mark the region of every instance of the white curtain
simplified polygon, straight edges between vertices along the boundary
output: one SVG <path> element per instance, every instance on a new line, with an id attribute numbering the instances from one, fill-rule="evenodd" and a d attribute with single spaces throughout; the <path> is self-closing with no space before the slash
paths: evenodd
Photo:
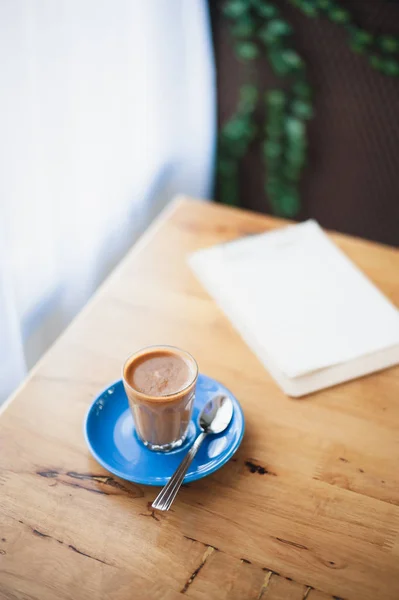
<path id="1" fill-rule="evenodd" d="M 214 75 L 206 0 L 0 0 L 0 132 L 0 402 L 9 394 L 40 355 L 62 330 L 159 209 L 178 192 L 207 198 L 211 191 L 214 137 Z"/>

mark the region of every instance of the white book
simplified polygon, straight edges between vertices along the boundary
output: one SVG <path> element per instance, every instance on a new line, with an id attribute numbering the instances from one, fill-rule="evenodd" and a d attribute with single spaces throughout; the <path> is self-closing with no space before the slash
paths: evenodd
<path id="1" fill-rule="evenodd" d="M 391 302 L 385 297 L 326 235 L 315 221 L 307 222 L 198 251 L 189 257 L 189 263 L 205 287 L 225 312 L 244 339 L 285 392 L 292 396 L 300 396 L 399 363 L 399 312 Z"/>

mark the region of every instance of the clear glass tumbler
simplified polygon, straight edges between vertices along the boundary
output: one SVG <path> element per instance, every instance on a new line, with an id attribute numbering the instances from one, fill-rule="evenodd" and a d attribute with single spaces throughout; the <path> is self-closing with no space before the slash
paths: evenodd
<path id="1" fill-rule="evenodd" d="M 151 346 L 140 350 L 128 357 L 123 368 L 123 382 L 133 416 L 137 433 L 145 445 L 153 451 L 169 451 L 181 445 L 185 439 L 190 421 L 194 402 L 196 385 L 198 377 L 198 367 L 196 361 L 188 352 L 172 346 Z M 183 360 L 188 367 L 190 374 L 184 387 L 177 392 L 163 395 L 151 395 L 137 389 L 133 385 L 129 372 L 134 368 L 136 364 L 154 356 L 163 354 Z"/>

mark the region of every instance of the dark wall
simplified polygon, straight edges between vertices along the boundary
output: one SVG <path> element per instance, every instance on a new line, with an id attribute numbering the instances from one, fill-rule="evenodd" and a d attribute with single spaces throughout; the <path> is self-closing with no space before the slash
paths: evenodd
<path id="1" fill-rule="evenodd" d="M 388 77 L 372 69 L 364 56 L 355 54 L 348 46 L 346 33 L 343 28 L 323 18 L 309 19 L 285 0 L 279 0 L 278 5 L 283 15 L 294 27 L 294 47 L 303 57 L 307 65 L 310 82 L 314 90 L 315 117 L 308 125 L 309 147 L 309 160 L 301 181 L 302 209 L 297 219 L 315 218 L 325 227 L 392 245 L 399 245 L 399 78 Z M 216 59 L 220 125 L 234 112 L 239 86 L 247 79 L 248 67 L 238 62 L 234 56 L 227 19 L 222 15 L 222 1 L 210 0 Z M 341 4 L 347 7 L 355 17 L 358 25 L 374 33 L 399 34 L 399 1 L 379 0 L 348 0 Z M 264 171 L 259 144 L 254 144 L 248 156 L 243 160 L 240 170 L 241 203 L 247 208 L 263 212 L 270 212 L 264 189 Z M 265 58 L 261 58 L 254 65 L 254 75 L 262 91 L 274 87 L 284 87 L 283 80 L 274 76 Z M 261 107 L 257 118 L 263 123 L 264 117 Z"/>

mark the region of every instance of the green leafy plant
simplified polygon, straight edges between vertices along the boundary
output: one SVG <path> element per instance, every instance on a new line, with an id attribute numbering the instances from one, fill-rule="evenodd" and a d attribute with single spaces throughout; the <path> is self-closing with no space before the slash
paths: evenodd
<path id="1" fill-rule="evenodd" d="M 299 181 L 307 162 L 307 122 L 314 116 L 313 97 L 304 59 L 294 48 L 292 27 L 282 16 L 276 2 L 268 0 L 229 0 L 224 3 L 223 12 L 230 22 L 231 33 L 237 58 L 248 65 L 248 81 L 240 90 L 237 109 L 232 117 L 221 128 L 218 145 L 218 162 L 217 166 L 219 198 L 222 203 L 240 205 L 239 190 L 239 166 L 255 139 L 261 141 L 262 153 L 265 169 L 265 192 L 273 212 L 281 216 L 294 217 L 300 209 Z M 349 12 L 333 0 L 287 0 L 310 18 L 324 17 L 347 30 L 349 44 L 352 50 L 366 56 L 371 67 L 387 75 L 399 76 L 399 39 L 393 35 L 376 36 L 356 26 Z M 256 68 L 250 67 L 261 56 L 266 56 L 274 73 L 285 82 L 283 88 L 265 91 L 263 103 L 259 106 L 261 95 L 255 81 Z M 255 112 L 264 106 L 266 116 L 264 126 L 259 129 L 255 122 Z"/>

